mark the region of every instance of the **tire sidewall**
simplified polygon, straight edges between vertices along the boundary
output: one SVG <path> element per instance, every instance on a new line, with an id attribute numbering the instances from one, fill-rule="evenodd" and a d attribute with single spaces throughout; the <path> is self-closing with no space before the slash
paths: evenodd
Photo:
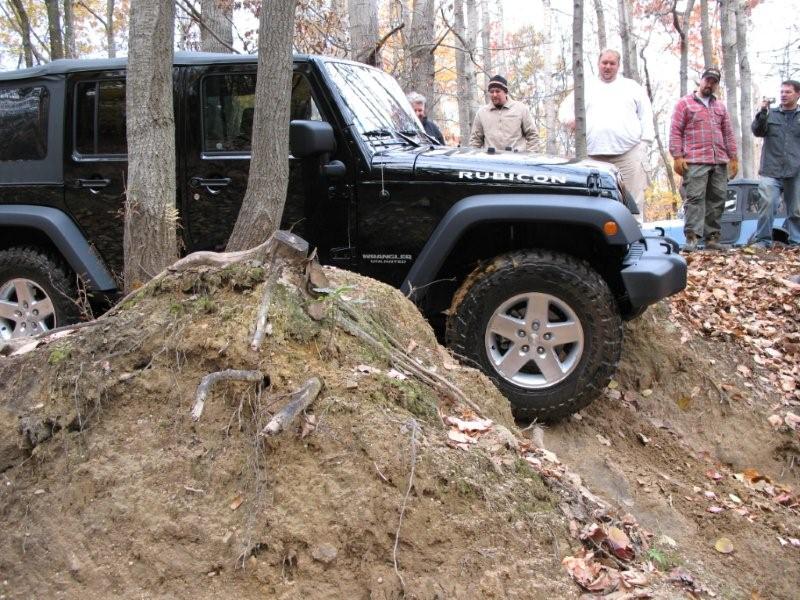
<path id="1" fill-rule="evenodd" d="M 54 327 L 60 327 L 77 321 L 81 313 L 75 302 L 77 293 L 75 284 L 71 281 L 67 270 L 50 257 L 31 249 L 12 248 L 8 250 L 0 251 L 0 289 L 13 279 L 27 279 L 32 281 L 44 291 L 51 300 L 55 315 Z"/>
<path id="2" fill-rule="evenodd" d="M 451 338 L 449 326 L 448 337 L 454 341 L 457 351 L 478 362 L 481 368 L 508 397 L 517 412 L 524 415 L 541 414 L 542 418 L 557 418 L 586 406 L 595 396 L 591 382 L 610 378 L 603 354 L 606 349 L 602 341 L 605 336 L 614 339 L 615 331 L 607 326 L 603 307 L 616 306 L 605 283 L 587 264 L 570 257 L 570 261 L 543 259 L 539 256 L 521 257 L 515 256 L 501 261 L 501 265 L 478 279 L 470 289 L 454 315 L 457 331 Z M 566 379 L 550 387 L 531 389 L 516 386 L 498 374 L 487 354 L 485 346 L 485 332 L 490 319 L 499 306 L 514 296 L 531 292 L 540 292 L 554 296 L 569 306 L 574 312 L 582 326 L 584 339 L 582 354 L 578 364 Z M 619 315 L 615 313 L 612 320 L 616 322 L 621 334 Z M 618 359 L 612 356 L 614 367 Z"/>

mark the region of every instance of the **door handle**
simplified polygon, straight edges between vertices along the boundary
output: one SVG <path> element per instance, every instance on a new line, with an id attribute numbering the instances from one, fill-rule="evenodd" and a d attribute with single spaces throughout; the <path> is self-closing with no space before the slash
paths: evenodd
<path id="1" fill-rule="evenodd" d="M 206 191 L 213 195 L 219 194 L 223 188 L 231 183 L 231 178 L 212 178 L 192 177 L 189 184 L 193 187 L 204 187 Z"/>
<path id="2" fill-rule="evenodd" d="M 100 189 L 107 187 L 110 183 L 110 179 L 76 179 L 75 186 L 80 189 L 87 189 L 94 194 L 98 194 Z"/>

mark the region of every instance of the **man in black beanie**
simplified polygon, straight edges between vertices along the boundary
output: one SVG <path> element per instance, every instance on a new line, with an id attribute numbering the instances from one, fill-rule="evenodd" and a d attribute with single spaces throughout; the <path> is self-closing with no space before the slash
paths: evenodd
<path id="1" fill-rule="evenodd" d="M 521 103 L 508 98 L 508 86 L 507 81 L 502 75 L 495 75 L 489 81 L 487 88 L 490 98 L 490 102 L 478 110 L 473 123 L 469 143 L 470 147 L 481 148 L 487 148 L 491 147 L 500 150 L 512 149 L 517 150 L 538 151 L 538 136 L 528 108 Z"/>

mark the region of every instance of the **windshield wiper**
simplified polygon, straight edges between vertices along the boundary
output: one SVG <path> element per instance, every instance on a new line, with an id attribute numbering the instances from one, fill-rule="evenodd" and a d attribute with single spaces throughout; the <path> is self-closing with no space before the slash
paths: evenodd
<path id="1" fill-rule="evenodd" d="M 435 145 L 440 145 L 439 141 L 433 137 L 425 131 L 420 132 L 417 130 L 403 130 L 399 132 L 407 135 L 419 136 L 421 132 L 428 140 L 429 140 Z"/>
<path id="2" fill-rule="evenodd" d="M 408 133 L 386 128 L 367 131 L 362 134 L 367 138 L 392 137 L 398 143 L 407 142 L 415 146 L 419 146 L 420 144 L 411 138 Z"/>

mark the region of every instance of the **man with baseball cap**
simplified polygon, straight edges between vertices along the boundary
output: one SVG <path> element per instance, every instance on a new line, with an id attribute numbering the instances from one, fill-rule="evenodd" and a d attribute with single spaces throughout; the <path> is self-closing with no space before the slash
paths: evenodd
<path id="1" fill-rule="evenodd" d="M 678 101 L 673 112 L 670 133 L 670 152 L 673 158 L 673 168 L 676 174 L 683 177 L 686 194 L 684 231 L 686 236 L 685 251 L 695 251 L 700 240 L 705 238 L 705 248 L 713 250 L 724 250 L 728 247 L 720 243 L 720 221 L 727 195 L 727 180 L 736 176 L 738 170 L 737 147 L 729 115 L 724 104 L 714 95 L 721 77 L 719 69 L 710 66 L 704 71 L 697 90 L 685 96 Z"/>
<path id="2" fill-rule="evenodd" d="M 531 116 L 527 107 L 521 103 L 508 98 L 508 82 L 502 75 L 495 75 L 490 80 L 487 87 L 491 102 L 479 108 L 473 123 L 469 143 L 470 147 L 481 148 L 493 148 L 497 150 L 517 150 L 538 151 L 538 136 Z"/>

